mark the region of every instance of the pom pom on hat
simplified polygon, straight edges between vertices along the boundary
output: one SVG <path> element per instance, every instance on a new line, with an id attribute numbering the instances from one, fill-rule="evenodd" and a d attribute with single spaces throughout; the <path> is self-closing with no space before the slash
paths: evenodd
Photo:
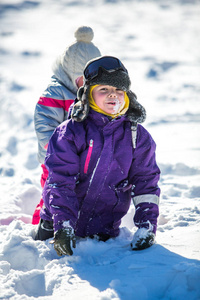
<path id="1" fill-rule="evenodd" d="M 75 31 L 74 35 L 77 41 L 78 42 L 82 42 L 89 43 L 93 40 L 94 34 L 93 30 L 92 29 L 92 28 L 84 26 L 81 27 L 80 27 Z"/>
<path id="2" fill-rule="evenodd" d="M 74 86 L 75 87 L 76 87 L 76 83 L 75 82 L 78 77 L 83 75 L 83 71 L 87 62 L 90 60 L 99 56 L 101 56 L 101 54 L 98 48 L 91 42 L 94 36 L 94 33 L 91 27 L 83 26 L 77 29 L 74 34 L 76 38 L 76 42 L 69 46 L 63 54 L 61 61 L 62 66 L 64 70 L 67 74 L 71 80 Z"/>

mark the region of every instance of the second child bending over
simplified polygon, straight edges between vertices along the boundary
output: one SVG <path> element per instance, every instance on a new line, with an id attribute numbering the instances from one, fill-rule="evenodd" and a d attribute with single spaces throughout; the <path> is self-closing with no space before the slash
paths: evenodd
<path id="1" fill-rule="evenodd" d="M 63 54 L 59 56 L 53 66 L 53 75 L 51 78 L 51 82 L 42 94 L 35 108 L 34 121 L 36 134 L 38 141 L 38 159 L 41 164 L 42 169 L 41 184 L 42 189 L 48 176 L 48 171 L 44 165 L 44 161 L 49 140 L 55 129 L 59 125 L 65 120 L 68 119 L 68 114 L 71 104 L 73 104 L 76 97 L 77 90 L 83 83 L 83 71 L 87 62 L 92 59 L 101 55 L 99 50 L 92 42 L 94 34 L 92 28 L 86 26 L 82 26 L 77 29 L 74 34 L 76 41 L 65 50 Z M 41 199 L 33 213 L 32 224 L 38 224 L 40 220 L 40 211 L 43 204 L 43 199 Z"/>

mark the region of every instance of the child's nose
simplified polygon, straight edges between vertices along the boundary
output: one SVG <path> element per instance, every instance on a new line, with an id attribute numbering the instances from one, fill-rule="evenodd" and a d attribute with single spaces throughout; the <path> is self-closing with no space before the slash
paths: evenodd
<path id="1" fill-rule="evenodd" d="M 112 90 L 109 95 L 109 97 L 116 97 L 117 96 L 115 91 L 113 90 Z"/>

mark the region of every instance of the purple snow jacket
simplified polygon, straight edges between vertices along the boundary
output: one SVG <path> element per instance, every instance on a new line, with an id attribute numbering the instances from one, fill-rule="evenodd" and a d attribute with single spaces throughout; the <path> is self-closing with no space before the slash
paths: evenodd
<path id="1" fill-rule="evenodd" d="M 135 150 L 133 147 L 131 133 L 131 123 L 126 115 L 111 120 L 106 116 L 91 109 L 87 118 L 81 122 L 77 122 L 70 120 L 63 122 L 54 132 L 50 140 L 48 148 L 45 162 L 49 172 L 49 177 L 46 183 L 43 193 L 43 197 L 45 206 L 41 212 L 41 218 L 47 220 L 53 220 L 55 231 L 63 227 L 63 221 L 69 221 L 71 226 L 74 228 L 76 236 L 84 237 L 97 234 L 107 234 L 112 237 L 118 236 L 121 219 L 127 212 L 130 206 L 131 198 L 135 199 L 136 212 L 134 220 L 137 227 L 149 227 L 149 222 L 153 226 L 152 231 L 156 231 L 158 212 L 157 198 L 159 199 L 160 190 L 157 184 L 158 183 L 160 171 L 155 160 L 155 143 L 148 132 L 139 124 L 137 128 L 137 145 Z"/>

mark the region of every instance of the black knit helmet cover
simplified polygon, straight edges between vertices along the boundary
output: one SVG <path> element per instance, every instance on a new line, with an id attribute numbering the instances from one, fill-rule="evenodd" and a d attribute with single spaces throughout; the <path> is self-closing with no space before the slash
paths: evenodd
<path id="1" fill-rule="evenodd" d="M 130 102 L 128 111 L 126 113 L 131 122 L 138 123 L 143 123 L 146 117 L 146 112 L 143 106 L 138 103 L 136 96 L 130 89 L 131 82 L 128 73 L 122 70 L 118 70 L 110 72 L 105 70 L 105 69 L 100 67 L 97 76 L 92 79 L 85 82 L 83 87 L 79 88 L 77 95 L 77 101 L 72 110 L 71 118 L 76 121 L 80 122 L 87 118 L 89 110 L 89 106 L 88 97 L 90 89 L 90 86 L 97 85 L 108 85 L 113 86 L 126 92 L 129 98 L 129 102 Z"/>

